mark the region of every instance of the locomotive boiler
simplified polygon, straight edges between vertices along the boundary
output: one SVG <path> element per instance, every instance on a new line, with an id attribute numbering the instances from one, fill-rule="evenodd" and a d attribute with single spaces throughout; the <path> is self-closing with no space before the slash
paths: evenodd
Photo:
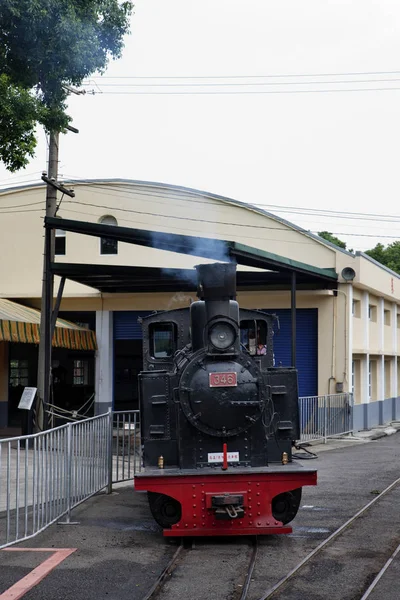
<path id="1" fill-rule="evenodd" d="M 187 308 L 156 313 L 143 319 L 143 370 L 139 376 L 141 434 L 143 469 L 135 476 L 135 489 L 147 491 L 151 511 L 156 521 L 163 527 L 165 536 L 236 535 L 289 533 L 291 529 L 287 525 L 298 512 L 303 485 L 316 485 L 316 470 L 304 468 L 292 460 L 292 446 L 299 437 L 299 419 L 297 373 L 295 368 L 276 366 L 274 361 L 273 338 L 278 318 L 260 311 L 240 309 L 236 299 L 236 265 L 231 263 L 197 265 L 197 301 Z"/>

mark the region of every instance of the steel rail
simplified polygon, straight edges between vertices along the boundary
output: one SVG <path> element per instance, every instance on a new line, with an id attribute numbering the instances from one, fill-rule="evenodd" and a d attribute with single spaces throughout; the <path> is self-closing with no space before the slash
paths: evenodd
<path id="1" fill-rule="evenodd" d="M 393 561 L 396 556 L 400 551 L 400 544 L 380 571 L 362 597 L 361 600 L 366 600 L 374 589 L 379 581 Z"/>
<path id="2" fill-rule="evenodd" d="M 337 537 L 372 506 L 390 491 L 400 483 L 400 477 L 386 488 L 375 498 L 367 504 L 321 543 L 311 552 L 295 567 L 283 578 L 279 581 L 262 596 L 258 600 L 268 600 L 281 588 L 304 566 L 327 545 Z"/>
<path id="3" fill-rule="evenodd" d="M 242 593 L 239 600 L 246 600 L 248 595 L 249 590 L 254 569 L 257 557 L 258 549 L 258 539 L 256 536 L 253 542 L 253 549 L 252 554 L 250 559 L 250 563 L 247 572 L 245 582 L 243 586 Z"/>
<path id="4" fill-rule="evenodd" d="M 142 600 L 151 600 L 157 596 L 163 585 L 167 576 L 171 576 L 177 565 L 179 559 L 184 549 L 191 550 L 192 546 L 191 542 L 189 542 L 190 546 L 186 549 L 182 540 L 181 542 L 171 559 L 167 565 L 163 570 L 147 594 L 143 598 Z"/>

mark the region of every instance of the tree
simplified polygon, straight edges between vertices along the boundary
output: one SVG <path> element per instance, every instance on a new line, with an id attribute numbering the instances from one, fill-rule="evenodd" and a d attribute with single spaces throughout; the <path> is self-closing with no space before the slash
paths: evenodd
<path id="1" fill-rule="evenodd" d="M 321 231 L 323 232 L 318 232 L 318 236 L 328 241 L 341 248 L 346 249 L 346 243 L 341 240 L 328 231 Z M 350 252 L 353 250 L 349 250 Z"/>
<path id="2" fill-rule="evenodd" d="M 365 252 L 367 254 L 377 261 L 398 273 L 400 273 L 400 241 L 395 241 L 387 246 L 386 249 L 380 242 L 372 249 Z"/>
<path id="3" fill-rule="evenodd" d="M 32 157 L 36 146 L 35 123 L 40 120 L 40 103 L 25 89 L 12 85 L 9 78 L 5 75 L 1 73 L 0 78 L 0 158 L 10 171 L 15 171 L 26 165 L 28 161 L 28 156 Z"/>
<path id="4" fill-rule="evenodd" d="M 110 58 L 119 58 L 122 52 L 124 35 L 129 32 L 129 19 L 132 9 L 132 3 L 126 0 L 119 5 L 118 0 L 1 0 L 0 17 L 0 159 L 10 171 L 15 171 L 26 165 L 33 154 L 37 143 L 35 129 L 37 123 L 42 124 L 47 131 L 64 131 L 71 119 L 66 113 L 66 103 L 69 92 L 67 86 L 79 86 L 85 78 L 97 71 L 104 72 Z"/>

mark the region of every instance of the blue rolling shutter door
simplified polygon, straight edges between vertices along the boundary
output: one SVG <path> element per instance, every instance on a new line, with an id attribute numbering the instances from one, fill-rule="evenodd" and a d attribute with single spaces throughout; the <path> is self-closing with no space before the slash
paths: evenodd
<path id="1" fill-rule="evenodd" d="M 114 340 L 138 340 L 142 339 L 142 329 L 141 325 L 138 321 L 138 318 L 146 316 L 152 313 L 154 311 L 118 311 L 114 313 Z"/>
<path id="2" fill-rule="evenodd" d="M 296 314 L 297 327 L 296 344 L 296 359 L 298 372 L 299 390 L 299 396 L 317 395 L 318 391 L 318 309 L 297 309 Z M 265 312 L 274 313 L 279 317 L 280 327 L 280 331 L 275 330 L 274 343 L 275 362 L 276 366 L 291 366 L 291 311 L 288 309 L 264 309 Z"/>

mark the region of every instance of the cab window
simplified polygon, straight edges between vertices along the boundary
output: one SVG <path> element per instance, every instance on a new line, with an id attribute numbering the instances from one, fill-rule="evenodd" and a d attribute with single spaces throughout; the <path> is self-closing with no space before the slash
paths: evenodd
<path id="1" fill-rule="evenodd" d="M 267 354 L 267 325 L 265 321 L 259 320 L 243 320 L 240 324 L 240 328 L 241 344 L 246 348 L 250 355 L 255 356 L 261 356 Z"/>
<path id="2" fill-rule="evenodd" d="M 165 359 L 173 356 L 177 348 L 177 329 L 175 324 L 170 322 L 166 322 L 162 323 L 157 323 L 151 324 L 149 328 L 150 346 L 150 352 L 152 357 L 156 359 Z"/>

